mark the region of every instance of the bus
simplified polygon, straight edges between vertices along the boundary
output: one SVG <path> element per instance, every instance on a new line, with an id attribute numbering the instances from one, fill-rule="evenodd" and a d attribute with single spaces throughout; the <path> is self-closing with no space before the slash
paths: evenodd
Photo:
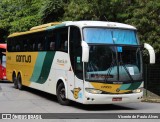
<path id="1" fill-rule="evenodd" d="M 6 44 L 2 43 L 0 43 L 0 79 L 1 81 L 5 81 L 6 79 Z"/>
<path id="2" fill-rule="evenodd" d="M 42 25 L 31 28 L 29 31 L 23 32 L 19 32 L 9 35 L 7 43 L 7 79 L 13 82 L 15 88 L 22 89 L 26 86 L 35 89 L 56 95 L 60 104 L 67 105 L 72 101 L 84 104 L 112 104 L 119 103 L 140 102 L 143 96 L 143 87 L 144 83 L 143 79 L 142 56 L 142 49 L 147 49 L 150 57 L 150 63 L 155 63 L 155 53 L 153 48 L 148 43 L 140 44 L 137 34 L 137 29 L 130 25 L 114 22 L 92 21 L 68 21 L 64 22 L 55 22 Z"/>

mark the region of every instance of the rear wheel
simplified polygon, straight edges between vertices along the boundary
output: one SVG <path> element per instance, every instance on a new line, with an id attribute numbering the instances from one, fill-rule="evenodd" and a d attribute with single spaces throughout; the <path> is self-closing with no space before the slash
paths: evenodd
<path id="1" fill-rule="evenodd" d="M 13 84 L 14 82 L 14 86 L 17 90 L 18 86 L 17 79 L 15 73 L 13 73 L 12 78 Z"/>
<path id="2" fill-rule="evenodd" d="M 65 87 L 63 83 L 61 83 L 58 85 L 57 92 L 57 98 L 59 103 L 63 105 L 69 105 L 70 104 L 70 100 L 66 99 Z"/>
<path id="3" fill-rule="evenodd" d="M 23 88 L 21 76 L 19 73 L 17 79 L 18 89 L 20 90 L 24 89 Z"/>

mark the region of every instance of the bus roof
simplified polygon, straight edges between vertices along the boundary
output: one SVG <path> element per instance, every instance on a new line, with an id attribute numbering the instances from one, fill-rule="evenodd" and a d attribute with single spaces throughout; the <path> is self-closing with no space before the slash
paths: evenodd
<path id="1" fill-rule="evenodd" d="M 61 22 L 51 22 L 53 23 L 49 23 L 37 26 L 33 27 L 28 31 L 22 32 L 16 32 L 8 36 L 8 38 L 17 36 L 24 35 L 37 32 L 44 31 L 45 31 L 47 27 L 53 26 L 61 24 Z"/>
<path id="2" fill-rule="evenodd" d="M 33 27 L 28 31 L 24 32 L 17 32 L 12 34 L 8 36 L 9 38 L 12 37 L 17 36 L 24 35 L 37 32 L 48 30 L 53 29 L 58 27 L 67 26 L 73 25 L 77 26 L 81 28 L 86 27 L 101 27 L 116 28 L 131 29 L 136 30 L 136 28 L 130 25 L 125 24 L 121 23 L 114 22 L 98 21 L 67 21 L 63 22 L 54 22 L 41 25 Z"/>
<path id="3" fill-rule="evenodd" d="M 133 26 L 126 24 L 114 22 L 99 21 L 72 21 L 68 22 L 63 22 L 66 23 L 66 26 L 73 25 L 75 25 L 81 27 L 81 28 L 86 27 L 103 27 L 114 28 L 118 28 L 131 29 L 135 30 L 137 29 Z"/>

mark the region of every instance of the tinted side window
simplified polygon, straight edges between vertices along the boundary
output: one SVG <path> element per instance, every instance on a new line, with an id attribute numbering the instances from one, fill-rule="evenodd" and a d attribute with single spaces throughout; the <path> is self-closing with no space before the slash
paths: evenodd
<path id="1" fill-rule="evenodd" d="M 36 37 L 37 41 L 37 43 L 38 45 L 37 44 L 38 50 L 39 51 L 44 51 L 45 49 L 45 35 L 43 33 L 42 35 L 41 34 L 37 35 L 37 39 Z"/>
<path id="2" fill-rule="evenodd" d="M 7 51 L 11 52 L 12 50 L 12 41 L 13 39 L 12 38 L 8 38 L 7 41 Z"/>
<path id="3" fill-rule="evenodd" d="M 57 29 L 54 31 L 56 35 L 56 38 L 55 36 L 56 40 L 56 50 L 66 52 L 68 52 L 68 26 L 67 28 L 63 28 Z"/>
<path id="4" fill-rule="evenodd" d="M 9 52 L 21 52 L 36 51 L 45 51 L 47 50 L 46 46 L 47 48 L 46 43 L 46 32 L 36 32 L 38 33 L 34 33 L 20 36 L 9 38 L 7 42 L 7 48 Z"/>
<path id="5" fill-rule="evenodd" d="M 70 58 L 73 70 L 74 70 L 76 76 L 81 79 L 83 78 L 83 68 L 82 57 L 82 53 L 81 40 L 81 36 L 80 29 L 77 27 L 70 27 Z"/>
<path id="6" fill-rule="evenodd" d="M 48 33 L 46 39 L 46 45 L 45 43 L 46 47 L 47 52 L 48 51 L 52 51 L 56 50 L 56 34 L 53 30 L 49 32 Z"/>

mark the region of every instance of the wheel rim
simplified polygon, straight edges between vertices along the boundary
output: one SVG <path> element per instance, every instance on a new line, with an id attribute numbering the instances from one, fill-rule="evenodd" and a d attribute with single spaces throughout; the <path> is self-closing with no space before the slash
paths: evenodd
<path id="1" fill-rule="evenodd" d="M 62 100 L 66 100 L 65 93 L 65 88 L 63 88 L 61 89 L 59 95 L 60 93 L 60 97 Z"/>

